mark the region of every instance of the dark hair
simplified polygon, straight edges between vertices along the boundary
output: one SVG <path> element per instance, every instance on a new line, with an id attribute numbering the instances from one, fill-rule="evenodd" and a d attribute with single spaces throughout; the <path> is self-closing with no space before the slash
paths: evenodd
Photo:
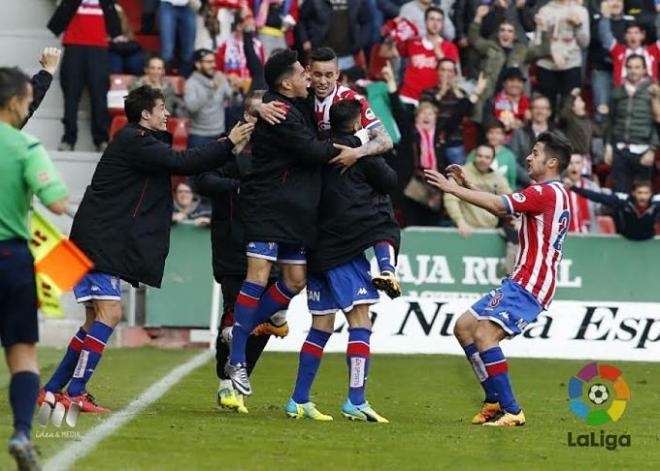
<path id="1" fill-rule="evenodd" d="M 148 56 L 145 62 L 145 68 L 148 67 L 151 62 L 151 61 L 156 60 L 162 61 L 164 66 L 165 65 L 165 61 L 164 60 L 160 55 L 156 54 L 152 54 Z"/>
<path id="2" fill-rule="evenodd" d="M 212 50 L 205 48 L 201 48 L 194 51 L 192 59 L 193 59 L 193 63 L 202 61 L 205 56 L 209 55 L 214 55 L 214 53 Z"/>
<path id="3" fill-rule="evenodd" d="M 633 28 L 636 28 L 640 30 L 643 34 L 647 34 L 646 28 L 643 24 L 634 21 L 626 23 L 624 30 L 626 33 L 629 29 Z"/>
<path id="4" fill-rule="evenodd" d="M 539 93 L 535 93 L 532 97 L 530 101 L 530 109 L 533 102 L 540 100 L 546 100 L 551 107 L 552 105 L 552 104 L 550 100 L 547 96 L 544 95 Z"/>
<path id="5" fill-rule="evenodd" d="M 253 106 L 254 101 L 261 101 L 265 93 L 265 90 L 255 89 L 257 90 L 252 90 L 248 92 L 244 99 L 244 109 L 247 113 L 251 115 L 256 116 L 256 111 Z"/>
<path id="6" fill-rule="evenodd" d="M 329 112 L 330 124 L 332 130 L 336 132 L 353 132 L 353 125 L 360 118 L 361 108 L 360 102 L 353 99 L 341 100 L 332 105 Z"/>
<path id="7" fill-rule="evenodd" d="M 456 62 L 453 60 L 447 57 L 445 57 L 439 60 L 436 68 L 439 70 L 442 63 L 448 62 L 452 64 L 455 72 L 457 71 Z"/>
<path id="8" fill-rule="evenodd" d="M 536 139 L 534 144 L 539 143 L 543 143 L 546 156 L 557 159 L 559 163 L 558 173 L 561 173 L 568 167 L 573 151 L 571 144 L 564 136 L 552 131 L 544 131 Z"/>
<path id="9" fill-rule="evenodd" d="M 321 47 L 312 51 L 310 57 L 310 63 L 317 62 L 322 62 L 337 61 L 337 56 L 333 49 L 329 47 Z"/>
<path id="10" fill-rule="evenodd" d="M 444 11 L 439 7 L 433 5 L 426 9 L 424 16 L 424 20 L 426 21 L 431 13 L 433 12 L 440 13 L 443 17 L 444 20 L 445 15 Z"/>
<path id="11" fill-rule="evenodd" d="M 627 67 L 630 61 L 636 59 L 637 59 L 641 60 L 645 68 L 646 68 L 646 60 L 644 56 L 639 54 L 632 54 L 626 58 L 625 62 L 625 66 Z"/>
<path id="12" fill-rule="evenodd" d="M 653 187 L 653 183 L 649 180 L 641 179 L 635 179 L 632 184 L 631 191 L 635 191 L 639 188 L 643 187 L 647 187 L 650 189 L 654 188 Z"/>
<path id="13" fill-rule="evenodd" d="M 28 91 L 28 84 L 30 83 L 30 79 L 22 70 L 17 67 L 0 67 L 0 108 L 4 108 L 13 97 L 24 98 Z"/>
<path id="14" fill-rule="evenodd" d="M 485 129 L 485 133 L 487 134 L 490 130 L 495 129 L 499 129 L 503 131 L 507 131 L 505 126 L 500 120 L 496 119 L 491 119 L 488 123 Z"/>
<path id="15" fill-rule="evenodd" d="M 477 149 L 480 147 L 485 147 L 491 150 L 492 152 L 492 157 L 495 158 L 496 152 L 494 146 L 490 145 L 490 144 L 486 142 L 484 143 L 479 144 L 475 150 L 475 156 L 476 158 Z"/>
<path id="16" fill-rule="evenodd" d="M 124 106 L 124 110 L 128 120 L 131 123 L 139 123 L 141 117 L 141 113 L 145 110 L 151 112 L 156 105 L 156 101 L 160 99 L 164 101 L 164 96 L 161 90 L 153 88 L 147 85 L 144 85 L 130 92 L 125 99 Z"/>
<path id="17" fill-rule="evenodd" d="M 264 67 L 265 80 L 270 90 L 277 91 L 281 85 L 282 81 L 289 76 L 290 76 L 294 69 L 294 64 L 298 61 L 298 56 L 296 51 L 290 49 L 286 49 L 270 56 Z"/>

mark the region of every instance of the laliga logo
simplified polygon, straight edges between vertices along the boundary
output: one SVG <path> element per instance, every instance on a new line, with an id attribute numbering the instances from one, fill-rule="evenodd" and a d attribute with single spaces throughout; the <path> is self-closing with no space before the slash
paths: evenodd
<path id="1" fill-rule="evenodd" d="M 568 387 L 569 407 L 575 416 L 583 420 L 590 426 L 604 424 L 612 421 L 617 422 L 624 413 L 627 402 L 631 396 L 629 387 L 618 369 L 610 365 L 603 364 L 599 365 L 594 362 L 585 366 L 573 377 L 569 381 Z M 608 409 L 601 407 L 609 400 L 612 395 L 612 400 Z M 583 399 L 585 391 L 589 401 L 592 405 L 587 404 Z"/>
<path id="2" fill-rule="evenodd" d="M 631 396 L 630 390 L 619 369 L 607 364 L 598 365 L 595 361 L 583 367 L 575 376 L 570 378 L 568 386 L 569 407 L 574 415 L 584 421 L 590 426 L 602 425 L 611 421 L 616 422 L 621 418 L 625 410 L 627 403 Z M 618 447 L 631 447 L 631 434 L 606 434 L 604 430 L 600 430 L 599 436 L 596 432 L 575 435 L 569 431 L 567 437 L 567 446 L 572 447 L 598 447 L 613 451 Z"/>

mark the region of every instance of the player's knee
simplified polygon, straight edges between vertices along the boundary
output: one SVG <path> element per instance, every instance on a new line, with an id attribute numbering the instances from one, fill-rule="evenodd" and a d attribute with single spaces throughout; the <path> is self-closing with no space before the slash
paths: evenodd
<path id="1" fill-rule="evenodd" d="M 468 313 L 464 313 L 464 314 L 460 316 L 454 326 L 453 332 L 455 337 L 460 340 L 464 340 L 472 335 L 476 322 L 474 322 L 474 318 Z"/>
<path id="2" fill-rule="evenodd" d="M 114 328 L 121 320 L 122 316 L 121 301 L 96 301 L 96 320 L 104 324 Z"/>
<path id="3" fill-rule="evenodd" d="M 292 291 L 298 293 L 304 289 L 306 285 L 306 276 L 288 275 L 290 276 L 284 277 L 283 281 L 287 288 Z"/>
<path id="4" fill-rule="evenodd" d="M 368 305 L 357 305 L 348 313 L 346 315 L 347 320 L 351 328 L 364 328 L 371 329 L 372 326 L 370 317 L 369 316 L 369 309 Z"/>
<path id="5" fill-rule="evenodd" d="M 312 323 L 312 327 L 317 330 L 331 333 L 334 329 L 335 318 L 335 314 L 330 314 L 326 315 L 321 315 L 313 316 Z"/>
<path id="6" fill-rule="evenodd" d="M 39 373 L 37 359 L 36 344 L 18 343 L 11 346 L 6 349 L 6 360 L 11 374 L 15 374 L 24 371 Z"/>

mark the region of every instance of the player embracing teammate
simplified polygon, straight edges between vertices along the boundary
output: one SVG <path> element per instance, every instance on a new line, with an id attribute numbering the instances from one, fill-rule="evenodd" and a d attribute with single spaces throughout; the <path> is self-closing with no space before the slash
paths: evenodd
<path id="1" fill-rule="evenodd" d="M 571 146 L 564 138 L 552 132 L 544 132 L 538 136 L 530 154 L 526 158 L 529 176 L 535 183 L 522 191 L 500 196 L 475 190 L 460 167 L 452 165 L 446 171 L 454 180 L 449 180 L 434 170 L 426 170 L 427 180 L 434 186 L 467 202 L 483 208 L 498 216 L 522 215 L 522 223 L 519 232 L 520 246 L 512 275 L 502 281 L 502 285 L 483 297 L 457 320 L 454 332 L 485 392 L 485 400 L 479 413 L 472 419 L 472 423 L 498 427 L 524 426 L 526 420 L 522 409 L 516 401 L 509 378 L 507 361 L 499 345 L 501 340 L 519 335 L 527 325 L 535 321 L 540 313 L 547 309 L 553 298 L 556 287 L 557 271 L 562 255 L 563 244 L 570 222 L 569 198 L 559 178 L 570 162 Z"/>

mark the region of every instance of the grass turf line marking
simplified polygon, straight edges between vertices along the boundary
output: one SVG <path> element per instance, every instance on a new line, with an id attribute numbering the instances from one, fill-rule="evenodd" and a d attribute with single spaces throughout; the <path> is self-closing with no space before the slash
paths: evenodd
<path id="1" fill-rule="evenodd" d="M 113 414 L 106 420 L 86 433 L 80 441 L 73 442 L 64 448 L 46 462 L 44 469 L 50 471 L 68 470 L 78 460 L 91 452 L 102 440 L 111 435 L 134 418 L 147 407 L 161 398 L 169 389 L 194 370 L 202 366 L 214 355 L 213 351 L 208 350 L 197 355 L 179 366 L 151 386 L 136 399 L 123 409 Z"/>

